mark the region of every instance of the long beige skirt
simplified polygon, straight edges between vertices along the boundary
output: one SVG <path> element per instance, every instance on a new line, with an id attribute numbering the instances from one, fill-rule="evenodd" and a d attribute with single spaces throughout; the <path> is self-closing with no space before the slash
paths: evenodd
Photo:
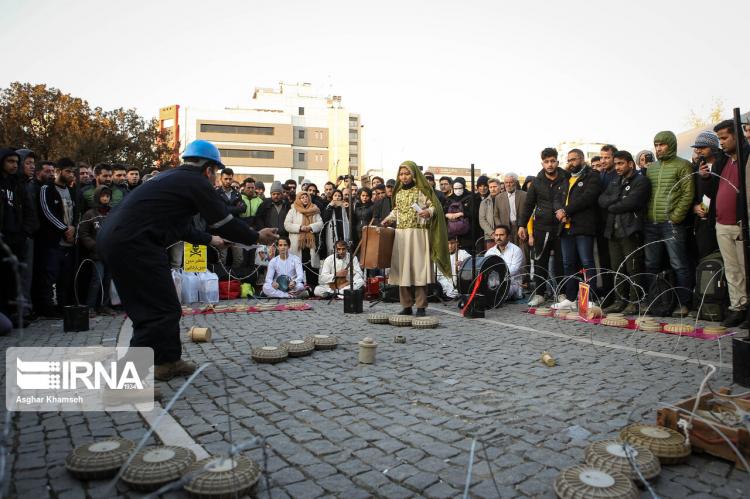
<path id="1" fill-rule="evenodd" d="M 428 233 L 427 229 L 396 229 L 388 283 L 400 286 L 425 286 L 436 281 L 432 262 L 430 257 Z"/>

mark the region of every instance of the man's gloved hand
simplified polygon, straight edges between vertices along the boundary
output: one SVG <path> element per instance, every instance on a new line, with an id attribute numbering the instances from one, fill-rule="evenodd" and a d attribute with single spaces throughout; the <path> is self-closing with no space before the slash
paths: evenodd
<path id="1" fill-rule="evenodd" d="M 259 235 L 258 242 L 265 245 L 270 245 L 275 243 L 279 239 L 278 233 L 278 229 L 274 228 L 264 228 L 259 231 Z"/>

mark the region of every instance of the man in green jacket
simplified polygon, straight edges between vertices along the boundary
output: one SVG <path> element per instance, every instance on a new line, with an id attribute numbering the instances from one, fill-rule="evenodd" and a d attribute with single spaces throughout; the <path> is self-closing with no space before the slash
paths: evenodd
<path id="1" fill-rule="evenodd" d="M 647 176 L 651 183 L 651 194 L 648 206 L 644 230 L 646 266 L 646 272 L 651 275 L 658 274 L 662 269 L 662 246 L 666 247 L 670 265 L 675 274 L 677 293 L 679 302 L 673 313 L 673 317 L 684 317 L 688 315 L 692 292 L 693 280 L 688 261 L 686 244 L 687 227 L 682 224 L 691 206 L 694 194 L 694 182 L 692 174 L 692 164 L 687 160 L 676 156 L 677 142 L 675 134 L 670 131 L 663 131 L 656 134 L 654 141 L 657 161 L 648 165 Z M 648 244 L 661 240 L 665 244 Z"/>

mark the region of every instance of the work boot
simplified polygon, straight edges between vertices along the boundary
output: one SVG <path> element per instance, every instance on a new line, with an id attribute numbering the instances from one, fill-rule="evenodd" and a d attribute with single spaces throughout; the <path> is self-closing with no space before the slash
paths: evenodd
<path id="1" fill-rule="evenodd" d="M 620 300 L 618 300 L 603 309 L 604 314 L 613 313 L 619 313 L 623 311 L 626 307 L 626 303 Z"/>
<path id="2" fill-rule="evenodd" d="M 405 307 L 397 314 L 400 315 L 412 315 L 413 312 L 412 307 Z"/>
<path id="3" fill-rule="evenodd" d="M 416 316 L 419 317 L 425 317 L 426 315 L 426 309 L 424 308 L 417 308 Z"/>
<path id="4" fill-rule="evenodd" d="M 196 370 L 197 366 L 193 363 L 182 360 L 177 360 L 179 361 L 157 365 L 154 367 L 154 379 L 161 381 L 168 381 L 175 377 L 189 376 Z"/>
<path id="5" fill-rule="evenodd" d="M 629 303 L 622 311 L 623 315 L 634 315 L 638 314 L 638 304 L 636 303 Z"/>
<path id="6" fill-rule="evenodd" d="M 689 314 L 689 310 L 687 306 L 681 305 L 683 306 L 680 306 L 676 307 L 672 313 L 672 317 L 675 318 L 684 318 L 688 316 Z"/>
<path id="7" fill-rule="evenodd" d="M 728 328 L 732 328 L 738 326 L 743 323 L 745 319 L 746 313 L 745 311 L 734 311 L 730 310 L 727 316 L 720 325 Z"/>

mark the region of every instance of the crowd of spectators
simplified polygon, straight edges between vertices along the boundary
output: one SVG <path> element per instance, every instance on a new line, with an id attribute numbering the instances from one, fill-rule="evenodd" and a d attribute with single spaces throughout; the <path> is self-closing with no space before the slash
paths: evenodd
<path id="1" fill-rule="evenodd" d="M 631 154 L 612 145 L 602 146 L 600 154 L 588 160 L 578 148 L 568 152 L 564 167 L 555 148 L 545 148 L 541 154 L 541 170 L 523 181 L 513 172 L 497 178 L 480 175 L 473 186 L 464 178 L 425 174 L 444 210 L 454 276 L 437 275 L 438 293 L 445 300 L 459 297 L 457 275 L 465 261 L 475 255 L 497 255 L 505 262 L 511 284 L 507 299 L 526 301 L 535 308 L 550 300 L 556 309 L 576 309 L 579 283 L 587 281 L 606 310 L 635 314 L 648 299 L 648 290 L 656 275 L 668 274 L 678 299 L 672 314 L 683 318 L 700 305 L 693 300 L 696 268 L 704 258 L 721 258 L 729 294 L 724 325 L 746 327 L 746 275 L 741 236 L 740 178 L 737 157 L 739 147 L 750 153 L 746 137 L 734 137 L 733 121 L 725 121 L 696 137 L 691 160 L 677 157 L 676 135 L 662 131 L 654 137 L 653 149 Z M 16 324 L 42 317 L 60 317 L 63 306 L 76 303 L 88 304 L 92 314 L 112 314 L 109 271 L 97 255 L 96 235 L 111 210 L 142 183 L 159 175 L 156 169 L 145 175 L 135 166 L 99 163 L 93 167 L 64 158 L 54 161 L 39 159 L 30 149 L 0 149 L 0 231 L 3 241 L 20 263 L 18 283 L 9 259 L 0 266 L 0 311 Z M 310 180 L 264 183 L 249 177 L 237 181 L 231 168 L 223 169 L 216 189 L 232 214 L 256 229 L 275 227 L 281 237 L 276 247 L 250 250 L 236 246 L 209 253 L 209 266 L 221 279 L 236 278 L 255 286 L 257 296 L 281 297 L 336 296 L 349 279 L 349 266 L 353 264 L 355 287 L 364 287 L 366 279 L 387 275 L 387 269 L 361 269 L 356 254 L 364 226 L 379 225 L 391 212 L 395 180 L 374 177 L 361 187 L 348 175 L 320 187 Z M 181 266 L 181 247 L 169 251 L 174 267 Z"/>

